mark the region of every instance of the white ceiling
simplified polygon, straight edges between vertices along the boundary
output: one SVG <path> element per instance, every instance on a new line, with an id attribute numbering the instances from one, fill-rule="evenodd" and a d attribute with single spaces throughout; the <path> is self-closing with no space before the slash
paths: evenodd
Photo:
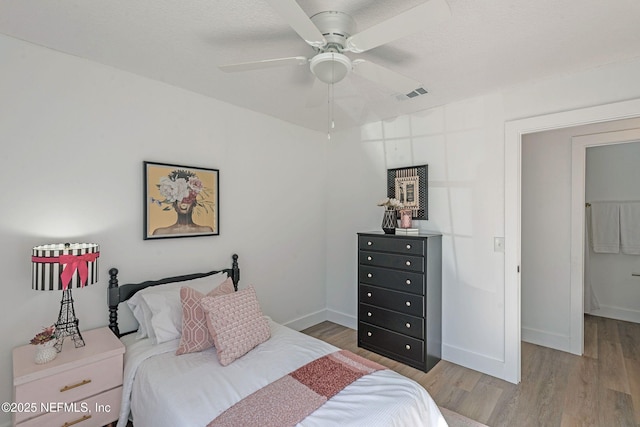
<path id="1" fill-rule="evenodd" d="M 293 56 L 311 56 L 314 52 L 271 7 L 266 0 L 0 0 L 0 33 L 174 85 L 312 129 L 326 131 L 328 120 L 327 104 L 308 109 L 305 103 L 314 78 L 306 65 L 223 74 L 216 66 L 230 63 Z M 449 20 L 405 38 L 358 55 L 347 55 L 369 60 L 422 82 L 430 94 L 400 102 L 395 96 L 355 74 L 334 85 L 335 124 L 338 129 L 422 110 L 526 81 L 567 73 L 640 57 L 640 0 L 447 0 L 452 14 Z M 345 11 L 355 19 L 359 31 L 420 4 L 424 0 L 297 0 L 308 16 L 327 10 Z"/>

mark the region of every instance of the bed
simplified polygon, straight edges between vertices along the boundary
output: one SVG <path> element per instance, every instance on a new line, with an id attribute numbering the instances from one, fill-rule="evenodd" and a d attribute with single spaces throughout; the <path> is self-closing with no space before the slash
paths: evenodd
<path id="1" fill-rule="evenodd" d="M 135 427 L 216 426 L 250 425 L 282 427 L 287 425 L 314 426 L 419 426 L 442 427 L 447 425 L 436 404 L 421 385 L 403 376 L 349 352 L 343 351 L 327 343 L 278 324 L 261 313 L 252 286 L 238 288 L 240 273 L 237 255 L 233 255 L 230 268 L 137 283 L 120 285 L 117 268 L 111 269 L 108 294 L 109 326 L 126 346 L 122 405 L 117 427 L 125 427 L 130 419 Z M 198 308 L 204 311 L 209 331 L 215 330 L 213 346 L 189 348 L 189 336 L 203 340 L 212 339 L 194 333 L 189 298 L 195 295 Z M 248 318 L 247 322 L 258 322 L 261 333 L 267 337 L 247 351 L 228 344 L 227 336 L 236 339 L 238 327 L 235 318 L 243 322 Z M 129 307 L 140 324 L 137 331 L 121 333 L 118 323 L 118 309 L 121 304 Z M 182 331 L 176 324 L 176 294 L 180 294 Z M 173 320 L 168 322 L 167 312 L 173 310 Z M 224 287 L 229 288 L 225 294 L 214 294 Z M 329 366 L 329 371 L 318 371 L 320 366 Z M 246 314 L 255 309 L 257 315 Z"/>

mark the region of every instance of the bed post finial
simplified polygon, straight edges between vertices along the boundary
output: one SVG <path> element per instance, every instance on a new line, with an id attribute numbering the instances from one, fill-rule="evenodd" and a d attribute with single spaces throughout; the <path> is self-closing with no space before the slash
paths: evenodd
<path id="1" fill-rule="evenodd" d="M 108 288 L 109 321 L 109 327 L 116 336 L 120 338 L 120 334 L 118 326 L 118 317 L 117 313 L 118 305 L 120 301 L 119 294 L 119 287 L 117 275 L 118 275 L 118 268 L 111 268 L 109 271 L 110 278 Z"/>
<path id="2" fill-rule="evenodd" d="M 232 277 L 232 279 L 234 286 L 236 292 L 238 289 L 238 285 L 240 278 L 240 273 L 238 263 L 238 255 L 233 253 L 232 258 L 232 273 L 233 271 Z"/>

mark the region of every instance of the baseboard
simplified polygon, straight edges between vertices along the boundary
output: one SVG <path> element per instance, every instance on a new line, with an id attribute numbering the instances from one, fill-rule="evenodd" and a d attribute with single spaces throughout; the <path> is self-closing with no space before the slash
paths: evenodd
<path id="1" fill-rule="evenodd" d="M 570 336 L 558 334 L 531 328 L 522 327 L 521 332 L 521 340 L 525 342 L 551 348 L 571 353 L 571 338 Z"/>
<path id="2" fill-rule="evenodd" d="M 600 303 L 600 308 L 596 310 L 593 310 L 587 314 L 596 316 L 603 317 L 636 323 L 640 323 L 640 311 L 632 310 L 611 306 L 605 306 Z"/>
<path id="3" fill-rule="evenodd" d="M 333 322 L 345 327 L 352 329 L 357 329 L 357 317 L 343 313 L 333 310 L 327 310 L 327 316 L 326 320 Z"/>
<path id="4" fill-rule="evenodd" d="M 323 309 L 305 316 L 301 317 L 285 323 L 283 325 L 295 330 L 300 331 L 307 328 L 327 320 L 327 310 Z"/>

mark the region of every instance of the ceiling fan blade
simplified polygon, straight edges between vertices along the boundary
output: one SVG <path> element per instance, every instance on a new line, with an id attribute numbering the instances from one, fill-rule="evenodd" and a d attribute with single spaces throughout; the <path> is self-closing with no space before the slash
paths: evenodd
<path id="1" fill-rule="evenodd" d="M 420 31 L 443 21 L 451 16 L 450 10 L 446 0 L 430 0 L 426 2 L 369 28 L 348 38 L 346 42 L 346 49 L 353 52 L 360 53 Z"/>
<path id="2" fill-rule="evenodd" d="M 225 72 L 234 72 L 251 70 L 293 65 L 304 65 L 308 63 L 308 59 L 305 57 L 300 56 L 296 57 L 291 57 L 256 61 L 223 65 L 219 66 L 220 69 Z"/>
<path id="3" fill-rule="evenodd" d="M 396 72 L 371 62 L 360 59 L 352 61 L 353 67 L 353 73 L 386 87 L 395 93 L 402 94 L 407 94 L 422 86 L 421 83 Z"/>
<path id="4" fill-rule="evenodd" d="M 308 95 L 307 100 L 306 107 L 316 107 L 321 105 L 327 101 L 328 97 L 328 85 L 319 80 L 320 79 L 315 78 L 312 88 Z"/>
<path id="5" fill-rule="evenodd" d="M 322 47 L 326 45 L 326 41 L 323 35 L 313 23 L 304 11 L 303 11 L 295 0 L 266 0 L 290 26 L 310 45 L 314 47 Z"/>

